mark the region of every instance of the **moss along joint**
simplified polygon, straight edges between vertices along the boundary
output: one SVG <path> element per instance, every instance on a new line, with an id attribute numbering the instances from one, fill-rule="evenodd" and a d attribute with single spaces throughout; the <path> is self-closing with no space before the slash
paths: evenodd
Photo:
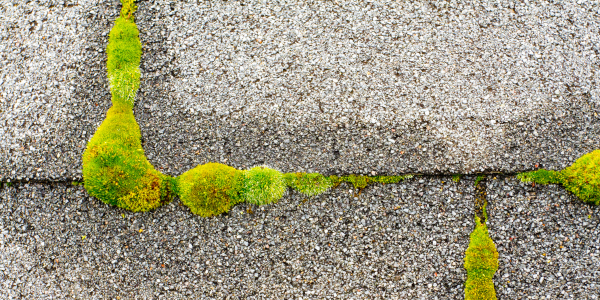
<path id="1" fill-rule="evenodd" d="M 234 205 L 243 202 L 259 205 L 275 203 L 283 197 L 289 187 L 307 196 L 318 195 L 344 182 L 350 183 L 359 190 L 372 183 L 396 183 L 413 176 L 365 176 L 355 175 L 327 177 L 317 173 L 283 173 L 265 166 L 256 166 L 248 170 L 241 170 L 219 163 L 209 163 L 198 166 L 175 178 L 163 174 L 154 168 L 147 159 L 141 144 L 141 133 L 132 110 L 140 80 L 139 64 L 142 52 L 138 29 L 134 21 L 136 6 L 133 0 L 121 0 L 122 6 L 121 12 L 110 32 L 107 50 L 107 70 L 112 98 L 112 106 L 108 111 L 105 119 L 90 140 L 83 155 L 83 171 L 84 185 L 89 194 L 107 203 L 132 211 L 149 211 L 170 202 L 175 195 L 195 214 L 206 218 L 229 211 Z M 498 267 L 498 255 L 485 223 L 487 216 L 485 210 L 486 203 L 484 198 L 481 209 L 484 215 L 475 217 L 475 226 L 465 258 L 465 268 L 469 274 L 465 288 L 465 299 L 496 299 L 492 278 Z M 543 184 L 560 184 L 585 202 L 598 205 L 600 201 L 600 149 L 579 158 L 572 166 L 560 171 L 540 170 L 518 174 L 522 181 Z M 475 185 L 483 184 L 486 178 L 478 177 Z M 453 180 L 460 181 L 460 175 L 454 175 Z"/>

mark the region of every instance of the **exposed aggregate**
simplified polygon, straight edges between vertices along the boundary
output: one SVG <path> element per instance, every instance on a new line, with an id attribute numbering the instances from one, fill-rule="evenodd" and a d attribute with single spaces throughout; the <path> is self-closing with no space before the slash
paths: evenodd
<path id="1" fill-rule="evenodd" d="M 108 40 L 108 33 L 119 11 L 118 1 L 112 0 L 93 1 L 89 0 L 38 0 L 32 1 L 10 0 L 0 0 L 0 181 L 13 180 L 68 180 L 81 178 L 81 156 L 87 142 L 103 119 L 110 104 L 110 95 L 106 75 L 104 50 Z"/>
<path id="2" fill-rule="evenodd" d="M 539 186 L 534 187 L 530 184 L 524 184 L 513 178 L 501 178 L 497 180 L 488 180 L 489 219 L 488 224 L 490 235 L 496 244 L 499 255 L 499 268 L 494 278 L 498 299 L 600 299 L 600 207 L 586 205 L 559 186 Z"/>
<path id="3" fill-rule="evenodd" d="M 3 188 L 0 193 L 0 298 L 47 299 L 51 298 L 122 299 L 184 299 L 195 298 L 218 299 L 306 299 L 326 298 L 345 299 L 456 299 L 462 297 L 465 272 L 462 266 L 464 254 L 473 225 L 472 194 L 473 180 L 466 180 L 456 184 L 444 178 L 416 178 L 404 183 L 367 187 L 357 198 L 352 188 L 345 184 L 321 196 L 310 199 L 292 192 L 278 203 L 259 208 L 242 205 L 236 206 L 228 215 L 205 219 L 191 214 L 178 200 L 153 212 L 134 214 L 108 206 L 93 198 L 89 198 L 81 186 L 59 185 L 21 184 Z"/>
<path id="4" fill-rule="evenodd" d="M 140 28 L 144 51 L 141 66 L 143 76 L 136 109 L 149 158 L 155 166 L 169 174 L 177 175 L 199 164 L 215 160 L 241 169 L 264 163 L 286 172 L 315 171 L 327 174 L 338 173 L 386 174 L 420 172 L 468 173 L 486 171 L 516 172 L 533 169 L 535 165 L 550 169 L 562 169 L 584 154 L 600 147 L 600 1 L 563 1 L 536 3 L 513 1 L 417 1 L 410 3 L 403 1 L 174 1 L 153 0 L 141 2 L 136 22 Z"/>

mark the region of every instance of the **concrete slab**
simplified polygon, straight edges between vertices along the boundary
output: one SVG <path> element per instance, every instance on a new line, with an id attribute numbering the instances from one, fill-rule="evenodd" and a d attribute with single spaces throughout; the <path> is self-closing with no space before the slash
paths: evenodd
<path id="1" fill-rule="evenodd" d="M 560 170 L 583 154 L 600 147 L 600 59 L 600 17 L 598 5 L 588 1 L 562 1 L 558 3 L 492 5 L 485 1 L 431 2 L 427 4 L 384 1 L 359 2 L 263 1 L 156 1 L 140 4 L 137 21 L 145 49 L 142 61 L 142 86 L 136 111 L 143 129 L 146 151 L 153 164 L 169 174 L 179 174 L 199 164 L 215 160 L 240 168 L 264 163 L 285 171 L 316 171 L 324 173 L 466 173 L 486 171 L 516 172 L 531 169 L 536 165 Z"/>
<path id="2" fill-rule="evenodd" d="M 110 103 L 110 96 L 105 68 L 105 50 L 107 42 L 107 35 L 119 10 L 116 0 L 93 1 L 89 0 L 65 1 L 20 1 L 0 0 L 0 89 L 0 180 L 14 179 L 65 180 L 81 178 L 81 156 L 88 140 L 102 121 Z"/>
<path id="3" fill-rule="evenodd" d="M 137 18 L 144 47 L 141 88 L 135 112 L 142 129 L 145 150 L 152 163 L 166 174 L 177 175 L 200 164 L 215 160 L 241 169 L 264 163 L 284 171 L 316 171 L 328 174 L 337 173 L 389 174 L 402 173 L 466 173 L 486 171 L 513 172 L 539 167 L 562 169 L 583 154 L 600 147 L 599 48 L 600 43 L 598 6 L 588 1 L 578 4 L 572 1 L 544 5 L 488 6 L 478 2 L 447 4 L 435 2 L 422 6 L 385 1 L 363 2 L 245 2 L 141 1 Z M 81 179 L 81 156 L 86 143 L 101 122 L 110 100 L 104 65 L 107 34 L 118 11 L 118 1 L 2 1 L 1 37 L 0 104 L 0 180 L 62 180 Z"/>
<path id="4" fill-rule="evenodd" d="M 501 179 L 488 181 L 489 219 L 488 225 L 491 238 L 495 241 L 499 255 L 499 268 L 494 278 L 498 299 L 599 299 L 600 292 L 600 208 L 584 204 L 559 186 L 533 186 L 520 183 L 514 178 Z"/>
<path id="5" fill-rule="evenodd" d="M 175 202 L 150 213 L 133 213 L 113 208 L 87 196 L 83 188 L 63 185 L 20 184 L 0 190 L 0 273 L 2 277 L 0 297 L 38 299 L 74 297 L 95 299 L 106 297 L 168 299 L 208 298 L 229 299 L 325 298 L 346 299 L 456 299 L 462 296 L 466 271 L 462 268 L 463 256 L 473 224 L 472 198 L 473 180 L 466 180 L 457 185 L 436 178 L 413 179 L 405 183 L 368 187 L 358 197 L 346 183 L 331 192 L 310 199 L 293 192 L 278 203 L 260 208 L 238 205 L 226 215 L 206 219 L 191 214 L 187 208 Z"/>

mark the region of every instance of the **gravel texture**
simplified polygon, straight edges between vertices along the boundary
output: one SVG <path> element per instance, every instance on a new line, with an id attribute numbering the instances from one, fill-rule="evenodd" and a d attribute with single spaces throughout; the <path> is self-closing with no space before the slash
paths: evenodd
<path id="1" fill-rule="evenodd" d="M 0 181 L 33 179 L 46 180 L 81 179 L 81 156 L 87 141 L 102 121 L 110 102 L 110 97 L 105 68 L 105 49 L 108 38 L 107 34 L 118 12 L 117 0 L 89 1 L 42 1 L 0 0 Z"/>
<path id="2" fill-rule="evenodd" d="M 501 178 L 498 180 L 488 181 L 489 219 L 488 225 L 491 237 L 497 245 L 500 267 L 495 276 L 496 289 L 499 299 L 600 299 L 600 208 L 583 204 L 559 186 L 539 186 L 533 187 L 529 184 L 525 185 L 512 178 Z"/>
<path id="3" fill-rule="evenodd" d="M 465 173 L 485 171 L 515 172 L 531 169 L 537 164 L 548 169 L 562 169 L 584 154 L 600 147 L 600 3 L 596 1 L 561 1 L 537 3 L 506 1 L 438 1 L 407 3 L 400 1 L 155 1 L 140 2 L 137 18 L 144 50 L 141 66 L 143 75 L 136 111 L 140 121 L 147 153 L 153 164 L 166 173 L 176 175 L 205 162 L 216 161 L 242 168 L 264 163 L 285 171 L 316 171 L 327 174 L 335 173 L 390 174 L 406 172 L 444 173 Z"/>
<path id="4" fill-rule="evenodd" d="M 308 199 L 292 191 L 277 204 L 259 208 L 242 205 L 236 206 L 228 215 L 205 219 L 193 215 L 176 201 L 151 213 L 131 213 L 111 207 L 88 197 L 81 186 L 59 185 L 21 184 L 3 188 L 0 193 L 0 299 L 64 299 L 69 297 L 91 299 L 185 299 L 193 298 L 234 299 L 457 299 L 462 297 L 465 272 L 462 267 L 464 254 L 473 225 L 473 180 L 464 180 L 457 184 L 445 178 L 416 178 L 404 183 L 368 187 L 357 198 L 346 183 L 319 197 Z"/>

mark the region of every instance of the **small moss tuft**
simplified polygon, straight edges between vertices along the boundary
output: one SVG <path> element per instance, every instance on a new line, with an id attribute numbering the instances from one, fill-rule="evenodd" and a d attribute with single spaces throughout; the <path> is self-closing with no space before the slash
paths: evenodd
<path id="1" fill-rule="evenodd" d="M 592 203 L 596 205 L 600 205 L 600 150 L 596 150 L 581 157 L 574 163 L 561 172 L 563 179 L 562 183 L 566 189 L 574 194 L 583 201 L 588 203 Z"/>
<path id="2" fill-rule="evenodd" d="M 534 182 L 540 184 L 561 184 L 563 181 L 562 175 L 560 171 L 557 171 L 541 169 L 535 171 L 522 173 L 518 174 L 517 178 L 524 182 Z"/>
<path id="3" fill-rule="evenodd" d="M 413 177 L 412 175 L 406 175 L 402 176 L 373 176 L 368 178 L 369 183 L 377 183 L 388 184 L 397 183 L 402 181 Z"/>
<path id="4" fill-rule="evenodd" d="M 518 174 L 517 178 L 524 182 L 532 182 L 540 184 L 562 184 L 566 189 L 585 202 L 600 205 L 600 150 L 596 150 L 581 157 L 572 165 L 561 171 L 556 171 L 540 169 L 535 171 Z"/>
<path id="5" fill-rule="evenodd" d="M 343 176 L 341 179 L 342 181 L 350 183 L 354 186 L 355 189 L 364 189 L 369 183 L 369 177 L 367 176 L 355 175 L 351 175 Z"/>
<path id="6" fill-rule="evenodd" d="M 287 184 L 287 185 L 293 188 L 303 194 L 310 197 L 313 196 L 318 195 L 326 191 L 334 185 L 329 179 L 322 175 L 318 173 L 287 173 L 283 175 Z"/>
<path id="7" fill-rule="evenodd" d="M 286 190 L 286 183 L 282 173 L 276 170 L 263 166 L 257 166 L 245 172 L 244 189 L 244 198 L 247 202 L 258 205 L 263 205 L 273 203 L 282 198 Z"/>
<path id="8" fill-rule="evenodd" d="M 496 299 L 496 295 L 493 281 L 493 277 L 498 268 L 498 254 L 495 245 L 489 235 L 485 222 L 482 223 L 479 217 L 475 216 L 476 227 L 470 236 L 470 242 L 465 257 L 464 266 L 467 271 L 467 280 L 465 284 L 465 300 L 485 300 Z"/>
<path id="9" fill-rule="evenodd" d="M 481 181 L 485 179 L 485 175 L 478 175 L 476 178 L 476 179 L 474 183 L 475 186 L 477 186 Z"/>
<path id="10" fill-rule="evenodd" d="M 242 201 L 242 196 L 241 194 L 244 182 L 244 176 L 243 172 L 222 164 L 216 163 L 207 163 L 186 172 L 177 178 L 177 188 L 182 203 L 188 207 L 195 214 L 205 217 L 216 215 L 229 211 L 234 205 Z"/>
<path id="11" fill-rule="evenodd" d="M 463 175 L 457 174 L 453 175 L 452 176 L 452 180 L 457 183 L 459 182 L 462 176 Z"/>
<path id="12" fill-rule="evenodd" d="M 364 189 L 368 184 L 375 183 L 389 184 L 390 183 L 397 183 L 406 179 L 412 178 L 414 175 L 394 176 L 371 176 L 351 175 L 340 177 L 340 181 L 345 182 L 351 183 L 355 189 Z"/>

